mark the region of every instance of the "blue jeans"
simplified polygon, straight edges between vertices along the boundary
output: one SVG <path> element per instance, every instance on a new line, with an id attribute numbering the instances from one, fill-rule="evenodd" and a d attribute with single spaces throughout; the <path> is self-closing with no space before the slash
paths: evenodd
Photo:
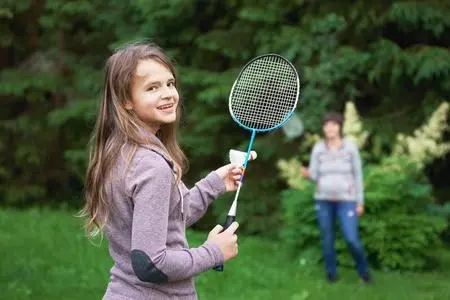
<path id="1" fill-rule="evenodd" d="M 368 274 L 368 266 L 363 247 L 360 241 L 358 231 L 358 216 L 356 210 L 356 202 L 330 201 L 318 200 L 316 203 L 316 212 L 321 234 L 324 260 L 327 274 L 331 276 L 335 276 L 337 271 L 336 251 L 334 246 L 335 236 L 335 231 L 334 229 L 337 217 L 339 220 L 340 228 L 349 249 L 356 264 L 356 268 L 360 276 L 364 276 Z"/>

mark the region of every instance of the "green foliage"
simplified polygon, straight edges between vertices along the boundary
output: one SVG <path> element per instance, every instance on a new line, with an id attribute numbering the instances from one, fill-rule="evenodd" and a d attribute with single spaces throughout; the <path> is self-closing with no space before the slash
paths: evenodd
<path id="1" fill-rule="evenodd" d="M 413 32 L 417 30 L 429 31 L 437 37 L 441 36 L 446 30 L 450 29 L 450 20 L 449 20 L 445 10 L 442 9 L 439 2 L 433 1 L 435 3 L 415 2 L 400 1 L 392 4 L 392 5 L 385 15 L 386 21 L 392 22 L 396 22 L 401 29 L 406 32 Z"/>
<path id="2" fill-rule="evenodd" d="M 192 185 L 202 174 L 226 162 L 227 151 L 231 148 L 246 150 L 249 134 L 233 122 L 228 113 L 227 98 L 232 84 L 241 67 L 251 58 L 261 53 L 276 52 L 289 58 L 298 69 L 301 79 L 301 100 L 299 112 L 306 128 L 319 128 L 323 112 L 329 109 L 342 110 L 345 100 L 353 100 L 365 116 L 375 120 L 367 123 L 378 159 L 385 155 L 396 132 L 412 130 L 450 91 L 449 71 L 448 6 L 443 1 L 421 2 L 398 1 L 394 3 L 353 1 L 266 1 L 212 1 L 176 0 L 164 1 L 58 0 L 38 1 L 16 0 L 6 2 L 0 9 L 0 99 L 2 103 L 0 114 L 0 204 L 29 205 L 74 199 L 73 206 L 80 206 L 87 145 L 95 117 L 104 61 L 114 48 L 126 42 L 144 39 L 154 41 L 164 47 L 176 61 L 186 114 L 180 136 L 182 144 L 191 161 L 191 168 L 184 181 Z M 248 181 L 240 199 L 240 208 L 243 232 L 273 234 L 280 222 L 279 192 L 286 186 L 276 175 L 275 161 L 298 151 L 306 152 L 305 137 L 290 142 L 278 132 L 256 136 L 255 149 L 261 155 L 247 174 Z M 210 227 L 226 213 L 229 199 L 216 203 L 200 227 Z M 264 215 L 270 222 L 261 221 Z M 393 111 L 401 113 L 389 117 Z"/>
<path id="3" fill-rule="evenodd" d="M 433 204 L 429 206 L 429 210 L 430 214 L 442 217 L 447 219 L 447 222 L 449 225 L 446 230 L 442 233 L 442 238 L 444 242 L 448 245 L 450 245 L 450 203 L 446 203 L 443 205 L 439 205 Z"/>
<path id="4" fill-rule="evenodd" d="M 366 213 L 360 220 L 360 235 L 371 263 L 375 266 L 386 269 L 421 270 L 431 267 L 434 263 L 437 255 L 442 248 L 439 235 L 447 226 L 446 219 L 440 216 L 429 216 L 427 209 L 432 198 L 432 188 L 423 175 L 419 174 L 414 165 L 403 159 L 390 159 L 378 165 L 367 166 L 365 170 L 366 200 L 365 209 Z M 284 224 L 280 234 L 281 238 L 300 257 L 312 263 L 317 262 L 321 257 L 321 245 L 320 238 L 313 201 L 313 184 L 309 183 L 304 189 L 289 189 L 283 192 L 283 218 Z M 336 245 L 339 262 L 345 265 L 353 264 L 342 236 L 339 235 Z"/>
<path id="5" fill-rule="evenodd" d="M 282 192 L 282 215 L 283 225 L 280 231 L 280 238 L 291 250 L 293 254 L 300 258 L 305 260 L 309 264 L 314 264 L 321 260 L 321 256 L 320 233 L 317 224 L 315 207 L 313 203 L 313 184 L 308 184 L 307 188 L 300 190 L 291 188 Z"/>

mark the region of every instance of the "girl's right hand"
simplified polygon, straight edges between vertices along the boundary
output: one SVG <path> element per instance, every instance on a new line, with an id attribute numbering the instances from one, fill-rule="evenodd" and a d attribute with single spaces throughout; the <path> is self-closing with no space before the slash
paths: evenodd
<path id="1" fill-rule="evenodd" d="M 224 256 L 224 261 L 227 261 L 237 256 L 238 253 L 237 236 L 235 232 L 239 226 L 238 222 L 233 222 L 227 229 L 222 232 L 223 227 L 220 225 L 216 225 L 209 233 L 207 241 L 215 243 L 219 246 Z"/>

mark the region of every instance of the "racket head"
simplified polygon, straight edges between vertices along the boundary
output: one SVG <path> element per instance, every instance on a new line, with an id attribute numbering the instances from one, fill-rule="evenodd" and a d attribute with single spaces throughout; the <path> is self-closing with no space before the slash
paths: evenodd
<path id="1" fill-rule="evenodd" d="M 292 63 L 280 55 L 271 53 L 255 57 L 246 64 L 241 70 L 233 84 L 229 97 L 229 112 L 235 122 L 242 127 L 250 131 L 265 132 L 279 128 L 291 118 L 297 106 L 300 90 L 300 82 L 298 74 Z"/>

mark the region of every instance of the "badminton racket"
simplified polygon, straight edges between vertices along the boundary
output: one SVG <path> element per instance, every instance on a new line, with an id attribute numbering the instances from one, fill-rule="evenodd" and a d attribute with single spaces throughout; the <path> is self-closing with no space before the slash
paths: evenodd
<path id="1" fill-rule="evenodd" d="M 269 132 L 281 127 L 290 119 L 296 108 L 298 101 L 300 89 L 300 83 L 298 74 L 294 66 L 285 58 L 277 54 L 265 54 L 254 58 L 247 63 L 241 70 L 232 87 L 229 97 L 229 111 L 232 118 L 238 125 L 251 132 L 250 140 L 243 165 L 242 164 L 243 172 L 233 201 L 223 226 L 223 230 L 229 227 L 236 219 L 237 202 L 255 137 L 257 132 Z M 223 271 L 223 264 L 213 268 L 217 271 Z"/>

